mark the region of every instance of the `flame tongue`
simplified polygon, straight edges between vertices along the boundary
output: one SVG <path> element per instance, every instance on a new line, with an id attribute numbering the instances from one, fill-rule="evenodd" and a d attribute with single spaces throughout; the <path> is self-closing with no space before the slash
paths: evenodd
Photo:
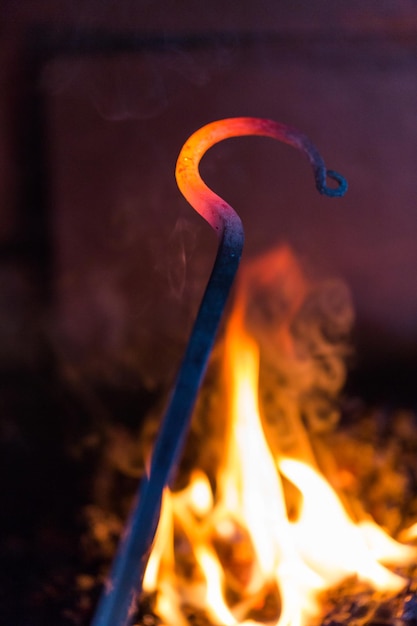
<path id="1" fill-rule="evenodd" d="M 382 566 L 374 556 L 366 537 L 366 529 L 371 542 L 372 536 L 384 532 L 376 527 L 355 525 L 349 518 L 337 496 L 323 477 L 306 465 L 298 461 L 288 459 L 279 461 L 278 466 L 281 473 L 300 489 L 303 495 L 303 502 L 299 520 L 292 525 L 294 541 L 303 560 L 324 578 L 329 586 L 338 583 L 346 577 L 356 573 L 359 579 L 370 583 L 380 591 L 399 591 L 405 586 L 405 581 Z M 410 557 L 410 550 L 404 546 L 400 546 L 391 540 L 397 546 L 396 557 L 402 563 Z M 380 544 L 381 550 L 378 559 L 383 561 L 390 553 L 390 543 L 386 539 L 385 546 Z"/>
<path id="2" fill-rule="evenodd" d="M 257 557 L 257 563 L 262 571 L 263 577 L 273 577 L 282 555 L 271 550 L 271 546 L 276 545 L 279 538 L 288 533 L 284 500 L 281 483 L 275 468 L 275 463 L 267 444 L 260 421 L 257 405 L 256 391 L 258 372 L 258 353 L 256 345 L 242 332 L 231 332 L 228 337 L 226 362 L 230 376 L 229 381 L 232 391 L 232 433 L 229 437 L 226 466 L 219 477 L 219 497 L 228 513 L 237 516 L 240 522 L 245 524 L 252 539 Z"/>
<path id="3" fill-rule="evenodd" d="M 224 460 L 217 477 L 215 495 L 207 477 L 201 471 L 194 471 L 188 487 L 178 493 L 165 492 L 162 514 L 154 546 L 144 580 L 144 591 L 157 592 L 156 612 L 166 624 L 185 625 L 184 606 L 192 606 L 205 612 L 212 623 L 228 626 L 265 622 L 283 625 L 302 626 L 319 614 L 317 593 L 353 575 L 383 592 L 397 593 L 405 586 L 405 580 L 384 567 L 381 562 L 407 563 L 416 555 L 414 549 L 399 544 L 391 539 L 372 521 L 356 524 L 350 519 L 337 495 L 324 478 L 310 463 L 283 457 L 274 458 L 264 433 L 258 407 L 258 385 L 259 351 L 257 345 L 244 329 L 241 310 L 233 314 L 227 329 L 224 364 L 229 400 L 229 425 Z M 284 494 L 282 476 L 300 492 L 300 501 L 295 522 L 289 520 Z M 176 557 L 189 564 L 185 567 L 176 562 Z"/>
<path id="4" fill-rule="evenodd" d="M 246 591 L 251 594 L 271 582 L 277 583 L 281 596 L 281 613 L 278 622 L 282 624 L 291 622 L 294 626 L 301 623 L 302 613 L 316 608 L 312 593 L 324 587 L 324 580 L 301 560 L 293 542 L 291 526 L 288 520 L 282 484 L 275 462 L 264 435 L 259 413 L 257 396 L 259 357 L 257 346 L 243 330 L 239 316 L 235 315 L 232 319 L 227 341 L 225 362 L 230 376 L 229 381 L 232 391 L 231 413 L 233 425 L 229 439 L 226 465 L 219 479 L 220 501 L 224 500 L 226 511 L 239 517 L 240 522 L 245 524 L 253 543 L 256 560 L 251 579 Z"/>

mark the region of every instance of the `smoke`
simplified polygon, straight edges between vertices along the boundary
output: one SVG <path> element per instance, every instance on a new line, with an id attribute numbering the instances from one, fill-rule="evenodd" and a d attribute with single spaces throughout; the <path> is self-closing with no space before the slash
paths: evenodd
<path id="1" fill-rule="evenodd" d="M 306 457 L 305 441 L 300 440 L 300 432 L 307 433 L 314 449 L 314 438 L 331 430 L 339 419 L 338 396 L 346 378 L 346 358 L 350 353 L 349 336 L 353 321 L 353 310 L 349 292 L 343 282 L 333 279 L 309 281 L 289 247 L 281 247 L 243 265 L 240 272 L 233 306 L 244 312 L 246 330 L 255 338 L 260 349 L 259 399 L 266 435 L 273 450 Z M 199 467 L 213 476 L 224 451 L 224 444 L 227 403 L 225 396 L 227 381 L 223 381 L 223 341 L 220 337 L 215 347 L 204 383 L 199 393 L 193 421 L 176 486 L 186 483 L 191 469 Z M 169 276 L 171 291 L 181 299 L 185 284 L 187 239 L 191 231 L 187 222 L 179 217 L 172 235 L 171 243 L 174 262 L 170 271 L 161 266 L 161 271 Z M 161 405 L 144 423 L 132 449 L 136 453 L 123 456 L 125 462 L 122 471 L 128 475 L 143 471 L 143 461 L 150 453 L 159 428 Z M 126 449 L 124 430 L 111 436 L 114 444 L 107 454 L 112 464 L 121 469 L 121 464 L 115 460 L 120 451 Z"/>
<path id="2" fill-rule="evenodd" d="M 155 245 L 155 271 L 163 277 L 166 282 L 168 295 L 172 296 L 179 301 L 183 298 L 186 285 L 187 271 L 188 260 L 195 246 L 196 238 L 196 233 L 189 220 L 183 217 L 178 217 L 173 230 L 169 233 L 165 250 L 162 256 L 160 250 L 161 241 L 157 241 Z"/>
<path id="3" fill-rule="evenodd" d="M 181 101 L 188 102 L 193 89 L 203 87 L 231 65 L 234 59 L 234 45 L 212 36 L 203 38 L 171 37 L 151 37 L 138 31 L 91 31 L 87 29 L 77 38 L 68 41 L 68 48 L 74 50 L 74 54 L 58 56 L 44 67 L 42 86 L 48 94 L 54 96 L 68 95 L 89 102 L 103 119 L 110 121 L 145 120 L 157 117 L 170 106 Z M 65 52 L 65 40 L 62 48 Z"/>
<path id="4" fill-rule="evenodd" d="M 261 355 L 260 389 L 263 400 L 263 410 L 267 421 L 285 429 L 286 416 L 298 411 L 304 424 L 310 432 L 322 432 L 332 427 L 338 421 L 337 397 L 345 381 L 346 373 L 345 359 L 349 353 L 348 337 L 353 323 L 353 309 L 348 289 L 342 281 L 333 278 L 314 282 L 308 280 L 291 250 L 284 247 L 266 254 L 247 266 L 241 276 L 239 298 L 245 304 L 247 329 L 256 339 L 260 347 Z"/>
<path id="5" fill-rule="evenodd" d="M 260 350 L 259 400 L 266 434 L 273 451 L 304 457 L 311 452 L 312 439 L 333 429 L 339 418 L 338 396 L 346 379 L 346 360 L 350 353 L 349 337 L 353 321 L 353 309 L 349 291 L 343 282 L 334 278 L 312 281 L 308 279 L 290 248 L 283 246 L 250 261 L 241 267 L 233 306 L 243 312 L 246 330 L 256 341 Z M 188 447 L 183 469 L 197 465 L 210 473 L 220 460 L 223 448 L 225 399 L 221 379 L 223 349 L 221 340 L 217 345 L 202 389 L 199 396 L 190 438 L 193 444 Z M 306 432 L 311 440 L 307 444 Z"/>

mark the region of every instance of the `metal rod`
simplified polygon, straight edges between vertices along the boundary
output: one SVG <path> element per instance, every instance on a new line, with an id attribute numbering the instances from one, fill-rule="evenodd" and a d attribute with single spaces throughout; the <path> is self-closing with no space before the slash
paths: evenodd
<path id="1" fill-rule="evenodd" d="M 291 145 L 300 150 L 307 156 L 313 168 L 317 188 L 320 193 L 333 197 L 343 195 L 347 188 L 346 180 L 337 172 L 326 170 L 324 162 L 317 150 L 307 137 L 290 127 L 269 120 L 254 118 L 232 118 L 211 123 L 201 128 L 188 139 L 179 155 L 176 168 L 176 178 L 180 190 L 196 211 L 201 214 L 217 233 L 220 241 L 213 269 L 204 294 L 176 382 L 154 448 L 149 475 L 141 484 L 138 496 L 119 546 L 111 572 L 96 613 L 92 626 L 127 626 L 135 610 L 135 600 L 140 590 L 148 558 L 157 526 L 163 489 L 170 481 L 178 464 L 188 430 L 192 412 L 225 305 L 238 267 L 243 247 L 244 235 L 241 220 L 230 205 L 208 188 L 202 180 L 199 173 L 200 160 L 209 148 L 227 138 L 246 135 L 260 135 L 270 137 Z M 335 189 L 327 187 L 326 177 L 334 179 L 338 185 Z"/>

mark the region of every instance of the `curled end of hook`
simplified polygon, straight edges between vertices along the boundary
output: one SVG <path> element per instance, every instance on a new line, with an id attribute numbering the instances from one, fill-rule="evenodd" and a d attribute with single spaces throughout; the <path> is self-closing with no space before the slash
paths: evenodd
<path id="1" fill-rule="evenodd" d="M 333 170 L 325 170 L 317 173 L 316 180 L 316 185 L 319 192 L 324 195 L 331 197 L 340 197 L 344 196 L 348 188 L 348 184 L 346 180 L 342 175 L 337 172 Z M 337 187 L 328 187 L 326 183 L 326 178 L 329 178 L 333 180 L 337 183 Z"/>

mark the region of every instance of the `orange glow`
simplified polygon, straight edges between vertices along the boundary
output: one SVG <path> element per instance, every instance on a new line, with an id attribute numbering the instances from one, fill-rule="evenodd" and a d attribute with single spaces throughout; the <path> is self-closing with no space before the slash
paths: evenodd
<path id="1" fill-rule="evenodd" d="M 183 608 L 191 605 L 205 613 L 213 624 L 228 626 L 268 623 L 280 626 L 304 626 L 320 616 L 318 593 L 354 576 L 381 592 L 395 594 L 405 587 L 406 580 L 388 569 L 383 564 L 405 565 L 416 557 L 416 549 L 397 543 L 371 520 L 355 523 L 345 510 L 341 500 L 311 459 L 311 450 L 300 460 L 300 450 L 307 449 L 304 444 L 298 448 L 297 459 L 272 451 L 265 435 L 259 408 L 258 390 L 259 368 L 259 346 L 246 329 L 246 299 L 241 290 L 226 330 L 223 365 L 226 391 L 227 432 L 222 462 L 211 482 L 201 470 L 193 471 L 187 488 L 175 493 L 167 491 L 164 495 L 161 519 L 145 577 L 144 590 L 157 596 L 155 611 L 166 625 L 187 624 Z M 289 518 L 284 485 L 290 484 L 299 497 L 296 511 Z M 275 336 L 277 345 L 291 357 L 294 347 L 278 328 Z M 307 285 L 298 276 L 298 282 L 304 297 Z M 261 614 L 268 602 L 272 606 L 264 619 Z M 298 426 L 296 431 L 302 439 L 305 435 Z"/>

